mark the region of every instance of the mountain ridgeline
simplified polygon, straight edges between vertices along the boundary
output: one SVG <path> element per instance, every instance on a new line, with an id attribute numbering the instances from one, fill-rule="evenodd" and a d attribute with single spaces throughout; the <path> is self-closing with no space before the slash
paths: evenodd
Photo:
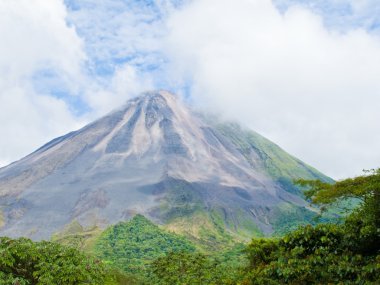
<path id="1" fill-rule="evenodd" d="M 129 101 L 121 108 L 78 130 L 53 140 L 26 157 L 0 170 L 0 234 L 13 237 L 26 236 L 36 240 L 49 238 L 74 221 L 86 228 L 97 227 L 102 228 L 129 219 L 138 213 L 174 231 L 183 233 L 195 239 L 215 240 L 236 237 L 243 239 L 280 233 L 297 224 L 310 221 L 316 214 L 316 210 L 309 207 L 299 190 L 292 183 L 292 179 L 319 179 L 328 183 L 332 180 L 284 151 L 276 145 L 258 134 L 233 123 L 226 123 L 193 110 L 175 96 L 165 91 L 148 92 Z"/>

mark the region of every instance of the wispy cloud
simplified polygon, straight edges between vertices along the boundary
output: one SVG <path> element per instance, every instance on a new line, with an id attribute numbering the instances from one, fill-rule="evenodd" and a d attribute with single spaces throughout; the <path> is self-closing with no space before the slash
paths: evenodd
<path id="1" fill-rule="evenodd" d="M 284 11 L 295 6 L 303 7 L 322 17 L 326 26 L 330 28 L 344 32 L 354 28 L 361 28 L 378 33 L 380 30 L 380 2 L 376 0 L 321 0 L 317 1 L 313 0 L 273 0 L 273 2 L 280 11 Z"/>

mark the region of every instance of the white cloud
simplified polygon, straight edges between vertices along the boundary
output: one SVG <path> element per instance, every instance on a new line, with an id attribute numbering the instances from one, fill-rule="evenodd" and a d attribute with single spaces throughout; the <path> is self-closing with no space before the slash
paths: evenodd
<path id="1" fill-rule="evenodd" d="M 321 0 L 317 1 L 313 0 L 273 0 L 273 3 L 281 10 L 285 10 L 289 7 L 295 6 L 302 6 L 318 14 L 324 18 L 325 25 L 331 28 L 343 31 L 346 31 L 355 27 L 359 27 L 378 32 L 380 27 L 380 2 L 377 0 Z"/>
<path id="2" fill-rule="evenodd" d="M 87 119 L 102 115 L 143 90 L 168 86 L 173 90 L 190 86 L 193 99 L 199 104 L 222 111 L 226 116 L 239 120 L 271 139 L 293 154 L 335 178 L 359 174 L 362 168 L 378 167 L 380 160 L 380 111 L 380 81 L 376 79 L 380 71 L 380 42 L 377 29 L 372 27 L 378 22 L 378 5 L 376 0 L 322 1 L 317 5 L 311 5 L 312 1 L 275 0 L 287 7 L 281 14 L 269 0 L 206 0 L 178 1 L 186 3 L 177 11 L 173 0 L 156 0 L 149 6 L 137 1 L 125 1 L 113 0 L 106 2 L 90 0 L 78 1 L 66 0 L 66 4 L 72 8 L 67 9 L 61 0 L 2 0 L 0 4 L 0 39 L 4 44 L 0 46 L 0 131 L 4 139 L 0 139 L 0 165 L 27 154 L 51 138 L 80 126 L 83 120 L 70 113 L 71 106 L 49 93 L 56 86 L 77 95 L 93 110 L 85 114 Z M 38 79 L 37 84 L 49 87 L 37 90 L 35 76 L 42 70 L 53 70 L 55 78 Z M 337 7 L 344 7 L 349 3 L 352 9 L 350 13 L 342 15 Z"/>
<path id="3" fill-rule="evenodd" d="M 100 63 L 109 68 L 116 66 L 118 60 L 126 61 L 130 61 L 141 64 L 157 63 L 153 53 L 159 52 L 160 39 L 165 32 L 162 25 L 163 20 L 166 14 L 174 8 L 170 0 L 156 0 L 149 4 L 143 1 L 122 1 L 118 0 L 100 1 L 93 0 L 77 1 L 73 1 L 67 1 L 75 3 L 75 9 L 70 10 L 68 20 L 75 25 L 78 29 L 79 34 L 83 37 L 86 43 L 86 50 L 94 65 Z"/>
<path id="4" fill-rule="evenodd" d="M 153 87 L 150 75 L 141 73 L 135 65 L 155 63 L 155 58 L 150 53 L 158 50 L 156 38 L 160 32 L 159 27 L 152 29 L 152 23 L 157 15 L 143 5 L 135 3 L 132 8 L 119 1 L 110 1 L 106 4 L 94 1 L 83 1 L 81 9 L 68 12 L 62 0 L 18 0 L 5 0 L 0 2 L 0 40 L 7 44 L 0 45 L 0 123 L 0 133 L 3 138 L 0 142 L 0 167 L 23 156 L 28 154 L 51 139 L 80 127 L 87 121 L 94 119 L 121 105 L 132 96 Z M 79 100 L 91 109 L 81 117 L 77 117 L 69 111 L 75 107 L 70 102 L 69 96 L 80 96 Z M 101 60 L 106 68 L 111 66 L 111 74 L 98 74 L 93 70 Z M 117 62 L 119 58 L 129 57 L 134 53 L 133 64 Z M 169 4 L 162 0 L 157 7 L 161 9 L 171 9 Z M 58 97 L 53 94 L 55 88 L 66 93 Z"/>
<path id="5" fill-rule="evenodd" d="M 167 42 L 167 50 L 177 74 L 191 74 L 193 81 L 193 95 L 201 102 L 216 107 L 225 114 L 244 122 L 254 129 L 270 138 L 288 151 L 335 178 L 339 178 L 360 173 L 362 168 L 378 167 L 380 162 L 380 124 L 380 82 L 377 77 L 380 72 L 380 39 L 376 36 L 359 29 L 341 33 L 327 30 L 321 17 L 301 7 L 291 7 L 282 16 L 269 0 L 204 0 L 194 1 L 172 16 L 167 25 L 171 32 Z"/>
<path id="6" fill-rule="evenodd" d="M 98 117 L 124 104 L 129 99 L 145 91 L 153 88 L 153 84 L 148 75 L 147 79 L 144 75 L 138 73 L 138 71 L 132 65 L 125 64 L 117 68 L 108 85 L 107 89 L 95 83 L 86 91 L 84 98 L 93 111 L 91 115 L 94 118 Z"/>
<path id="7" fill-rule="evenodd" d="M 79 126 L 79 122 L 69 111 L 67 106 L 62 100 L 43 94 L 37 94 L 33 87 L 33 75 L 42 70 L 54 70 L 62 79 L 68 89 L 73 90 L 78 88 L 81 78 L 81 63 L 86 58 L 82 50 L 82 44 L 74 29 L 67 26 L 65 21 L 66 11 L 62 1 L 26 0 L 15 1 L 11 0 L 5 0 L 0 2 L 0 55 L 0 133 L 2 138 L 0 142 L 0 160 L 4 163 L 20 158 L 55 136 L 60 135 Z"/>
<path id="8" fill-rule="evenodd" d="M 65 21 L 66 13 L 65 7 L 61 1 L 57 0 L 50 1 L 38 0 L 31 1 L 25 0 L 14 1 L 8 0 L 0 1 L 0 33 L 2 42 L 7 44 L 0 45 L 0 61 L 1 71 L 11 79 L 19 80 L 19 78 L 32 75 L 36 70 L 46 68 L 55 68 L 64 74 L 71 75 L 73 79 L 80 74 L 80 60 L 84 59 L 84 54 L 82 51 L 81 42 L 74 29 L 67 26 Z"/>

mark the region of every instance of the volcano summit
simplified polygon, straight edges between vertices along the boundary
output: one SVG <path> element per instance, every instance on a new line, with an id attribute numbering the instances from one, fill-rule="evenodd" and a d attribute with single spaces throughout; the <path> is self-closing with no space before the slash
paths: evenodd
<path id="1" fill-rule="evenodd" d="M 1 235 L 30 237 L 34 239 L 46 239 L 74 221 L 85 227 L 98 226 L 102 228 L 140 213 L 161 224 L 192 235 L 200 234 L 200 228 L 207 231 L 224 232 L 237 236 L 266 235 L 287 226 L 283 218 L 297 222 L 315 214 L 291 180 L 296 178 L 331 180 L 326 176 L 285 152 L 273 143 L 256 133 L 245 129 L 234 123 L 225 123 L 207 115 L 195 111 L 185 105 L 176 96 L 164 91 L 145 93 L 129 101 L 121 108 L 78 130 L 53 140 L 26 157 L 0 170 L 0 215 L 2 222 Z"/>

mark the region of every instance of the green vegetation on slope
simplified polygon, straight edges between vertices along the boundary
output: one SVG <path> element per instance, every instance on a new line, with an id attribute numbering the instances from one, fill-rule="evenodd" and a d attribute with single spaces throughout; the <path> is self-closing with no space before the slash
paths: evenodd
<path id="1" fill-rule="evenodd" d="M 231 280 L 235 280 L 246 261 L 243 251 L 246 246 L 242 244 L 226 242 L 221 250 L 221 241 L 215 236 L 215 243 L 219 244 L 218 251 L 212 251 L 216 247 L 208 245 L 211 241 L 205 229 L 199 231 L 206 236 L 207 243 L 201 246 L 202 238 L 190 240 L 182 236 L 161 229 L 141 215 L 136 215 L 132 220 L 109 227 L 97 240 L 93 250 L 97 256 L 112 266 L 139 277 L 141 284 L 234 284 Z M 171 283 L 177 275 L 181 271 L 181 279 L 176 283 Z M 191 283 L 182 283 L 186 281 Z M 171 276 L 164 277 L 168 274 Z"/>
<path id="2" fill-rule="evenodd" d="M 317 179 L 326 182 L 333 183 L 332 179 L 324 175 L 315 169 L 289 154 L 280 148 L 279 146 L 253 131 L 244 129 L 235 123 L 223 123 L 216 126 L 219 131 L 225 136 L 230 138 L 251 165 L 262 169 L 264 173 L 268 173 L 278 183 L 286 190 L 292 193 L 300 193 L 300 189 L 294 185 L 293 180 L 302 178 L 305 179 Z"/>
<path id="3" fill-rule="evenodd" d="M 176 234 L 164 231 L 141 215 L 136 215 L 133 219 L 128 222 L 122 222 L 110 227 L 101 234 L 95 244 L 94 251 L 97 256 L 108 263 L 121 269 L 128 273 L 132 273 L 145 274 L 147 265 L 157 258 L 164 256 L 170 252 L 195 252 L 195 247 L 187 239 Z"/>
<path id="4" fill-rule="evenodd" d="M 182 180 L 170 179 L 165 181 L 162 187 L 165 188 L 166 194 L 164 199 L 162 199 L 160 207 L 156 210 L 158 214 L 165 222 L 165 223 L 169 223 L 177 218 L 186 216 L 190 216 L 202 210 L 202 198 L 199 194 L 194 188 L 193 184 L 189 182 Z"/>
<path id="5" fill-rule="evenodd" d="M 84 228 L 75 220 L 69 224 L 65 226 L 63 230 L 57 233 L 52 236 L 52 241 L 57 242 L 64 245 L 74 247 L 83 250 L 87 252 L 92 252 L 93 247 L 95 242 L 97 238 L 102 232 L 101 228 L 96 227 L 88 228 L 89 229 Z"/>
<path id="6" fill-rule="evenodd" d="M 272 223 L 275 230 L 272 236 L 282 236 L 296 229 L 300 226 L 312 224 L 310 225 L 316 225 L 319 214 L 303 207 L 297 207 L 288 203 L 284 204 L 282 205 L 272 213 Z"/>
<path id="7" fill-rule="evenodd" d="M 234 246 L 237 242 L 241 241 L 241 236 L 233 236 L 233 233 L 229 232 L 226 224 L 220 214 L 216 209 L 212 209 L 210 212 L 202 211 L 198 211 L 189 216 L 179 217 L 172 220 L 169 224 L 165 225 L 166 228 L 172 231 L 183 235 L 193 243 L 200 250 L 205 252 L 212 251 L 218 251 Z"/>
<path id="8" fill-rule="evenodd" d="M 317 209 L 306 207 L 301 207 L 293 205 L 289 203 L 282 203 L 278 208 L 273 210 L 269 218 L 272 225 L 275 230 L 272 234 L 272 236 L 282 236 L 290 232 L 296 230 L 300 226 L 311 225 L 315 225 L 323 223 L 340 223 L 342 219 L 341 215 L 336 214 L 335 211 L 328 211 L 322 212 Z"/>
<path id="9" fill-rule="evenodd" d="M 219 250 L 225 247 L 235 244 L 238 239 L 243 237 L 247 240 L 253 235 L 261 235 L 260 231 L 252 219 L 247 219 L 237 208 L 236 215 L 240 216 L 232 221 L 230 215 L 226 215 L 225 210 L 221 207 L 206 208 L 203 199 L 196 186 L 192 183 L 181 180 L 170 179 L 160 186 L 165 189 L 166 196 L 161 199 L 161 204 L 153 211 L 155 215 L 162 217 L 165 224 L 165 228 L 177 233 L 185 236 L 193 242 L 206 250 Z M 240 223 L 236 227 L 237 219 Z"/>
<path id="10" fill-rule="evenodd" d="M 155 267 L 164 262 L 173 262 L 164 260 L 173 256 L 182 255 L 191 259 L 200 256 L 204 257 L 202 265 L 210 264 L 227 273 L 234 276 L 247 261 L 243 252 L 245 246 L 239 243 L 226 233 L 223 225 L 216 216 L 212 220 L 206 212 L 196 211 L 189 219 L 182 220 L 177 217 L 173 219 L 174 224 L 161 228 L 155 225 L 141 215 L 136 215 L 132 220 L 111 226 L 102 233 L 97 229 L 85 229 L 75 221 L 67 225 L 62 232 L 54 235 L 54 240 L 67 245 L 78 247 L 87 252 L 94 254 L 103 260 L 110 268 L 114 268 L 113 279 L 128 280 L 117 284 L 160 284 L 154 271 L 153 262 L 159 257 L 162 263 L 156 263 Z M 186 237 L 166 231 L 172 229 L 187 234 Z M 216 271 L 210 271 L 208 275 L 213 275 Z M 118 273 L 118 269 L 124 271 Z"/>

